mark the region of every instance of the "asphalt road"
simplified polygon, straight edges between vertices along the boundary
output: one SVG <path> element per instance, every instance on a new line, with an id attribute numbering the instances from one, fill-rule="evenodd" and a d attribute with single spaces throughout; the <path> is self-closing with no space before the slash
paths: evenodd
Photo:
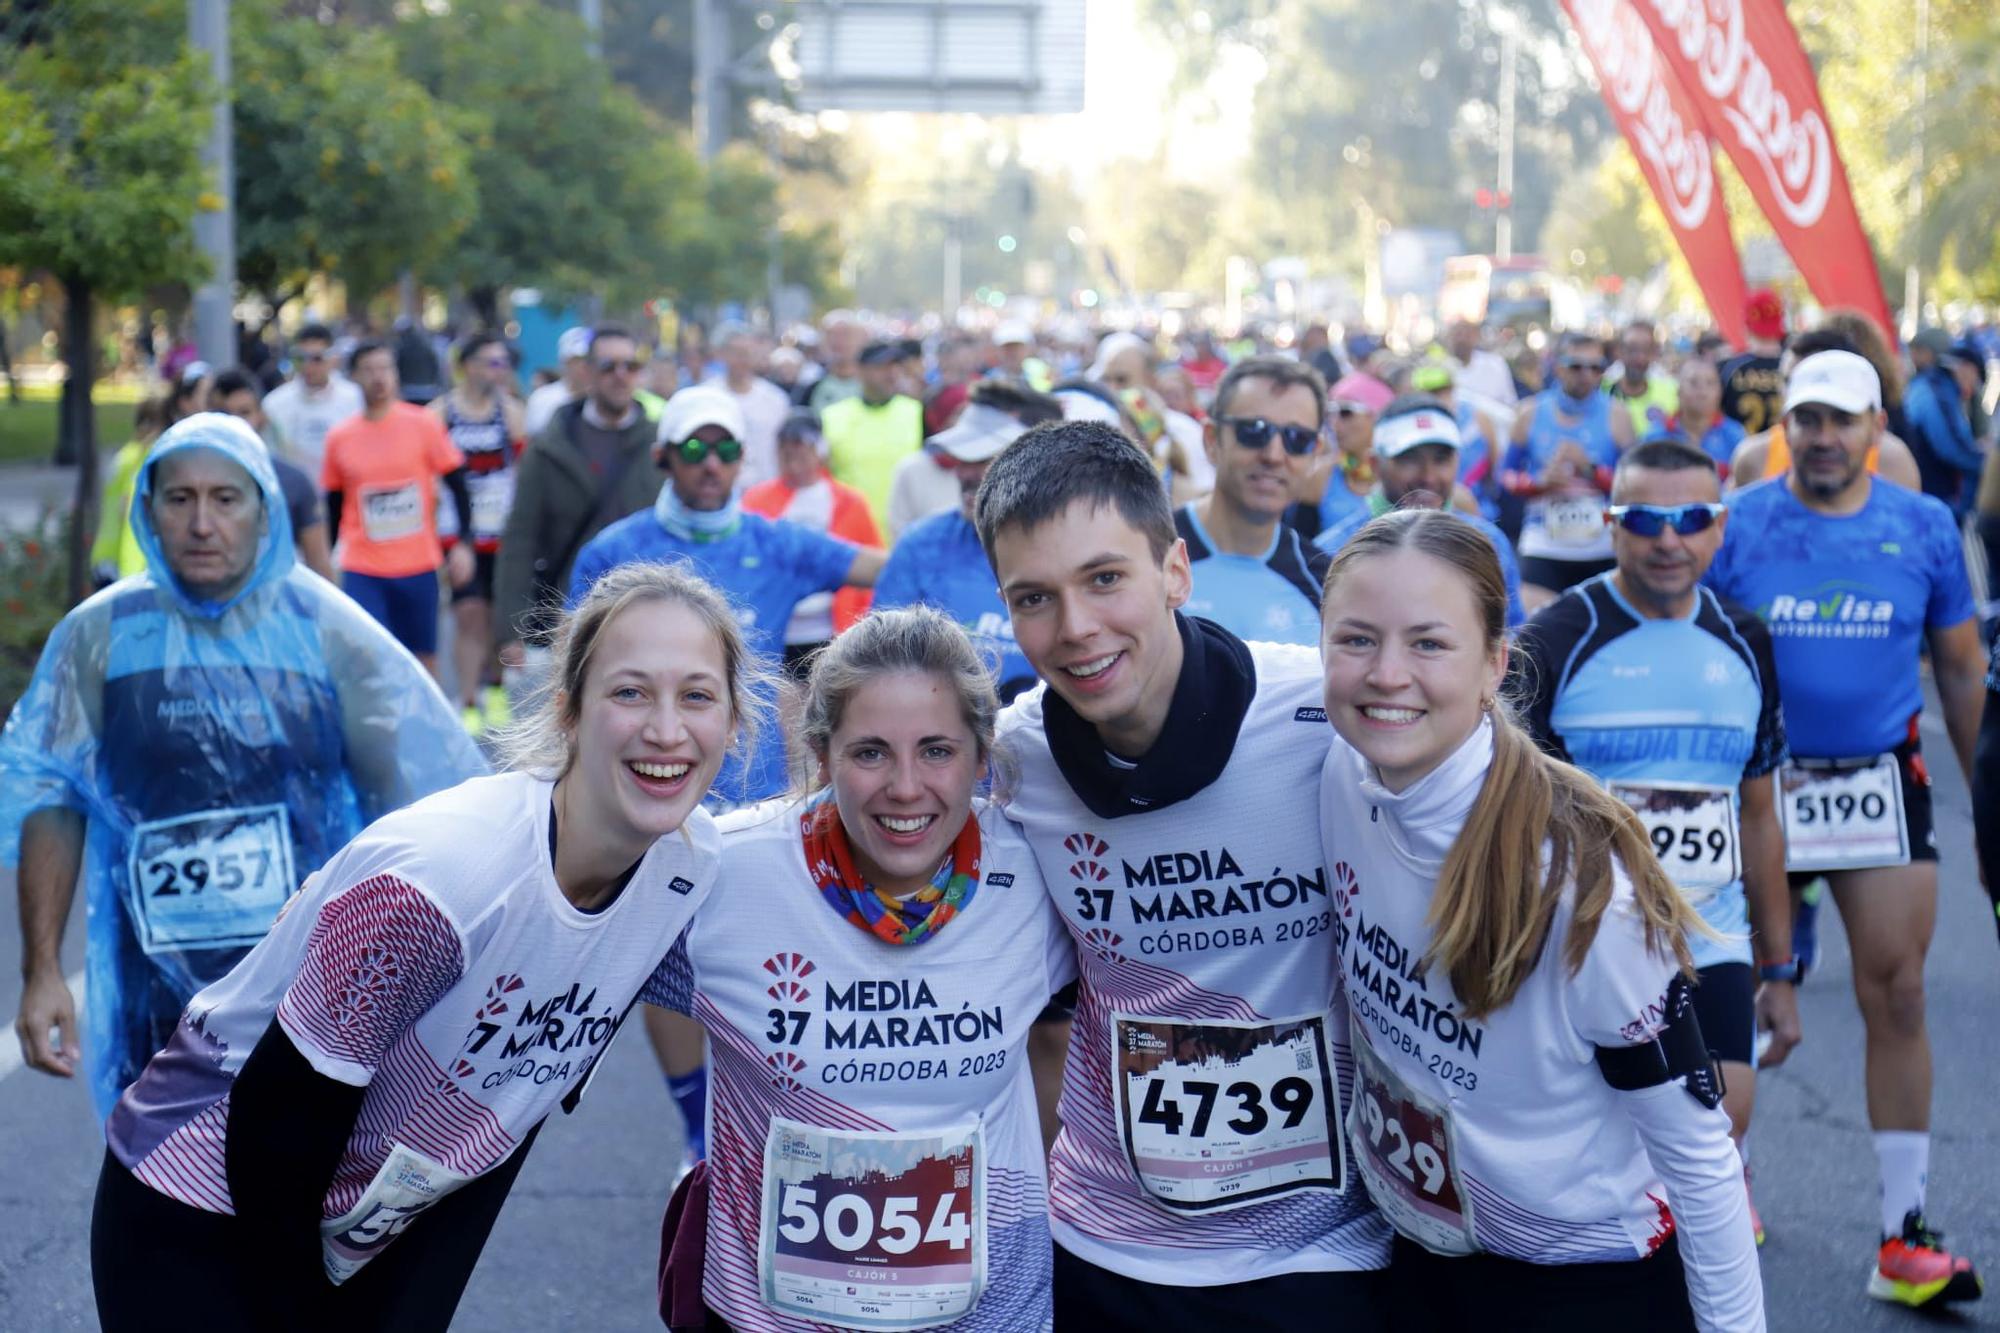
<path id="1" fill-rule="evenodd" d="M 652 1288 L 659 1222 L 680 1150 L 680 1126 L 641 1035 L 620 1039 L 580 1111 L 543 1133 L 501 1218 L 460 1309 L 457 1328 L 502 1330 L 657 1330 Z M 1932 1318 L 1875 1304 L 1861 1294 L 1876 1240 L 1875 1167 L 1860 1091 L 1861 1029 L 1848 986 L 1848 953 L 1834 912 L 1824 914 L 1821 963 L 1801 995 L 1806 1041 L 1786 1066 L 1763 1079 L 1752 1141 L 1759 1200 L 1771 1238 L 1763 1253 L 1770 1329 L 1785 1333 L 1947 1328 L 2000 1328 L 2000 1292 L 1956 1315 Z M 1988 1274 L 2000 1276 L 2000 1043 L 1993 1020 L 2000 983 L 2000 948 L 1972 869 L 1968 796 L 1941 732 L 1927 734 L 1937 780 L 1938 830 L 1946 869 L 1939 928 L 1929 970 L 1930 1021 L 1937 1068 L 1930 1211 L 1954 1248 L 1973 1256 Z M 87 1222 L 102 1146 L 83 1087 L 19 1070 L 0 1076 L 0 1328 L 18 1333 L 93 1328 Z M 0 911 L 0 1010 L 13 1011 L 19 954 L 18 928 L 10 906 Z M 67 970 L 80 966 L 80 918 L 72 927 Z M 1317 1312 L 1300 1327 L 1337 1328 Z M 0 900 L 12 903 L 11 875 L 0 886 Z"/>

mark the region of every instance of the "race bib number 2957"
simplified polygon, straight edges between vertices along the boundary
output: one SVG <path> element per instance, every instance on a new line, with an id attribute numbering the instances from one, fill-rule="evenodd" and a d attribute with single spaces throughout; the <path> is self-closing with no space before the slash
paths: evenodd
<path id="1" fill-rule="evenodd" d="M 1186 1022 L 1113 1014 L 1112 1031 L 1118 1120 L 1133 1171 L 1148 1194 L 1166 1207 L 1189 1212 L 1231 1208 L 1308 1188 L 1344 1190 L 1346 1165 L 1343 1138 L 1337 1131 L 1338 1103 L 1323 1015 L 1273 1023 Z"/>

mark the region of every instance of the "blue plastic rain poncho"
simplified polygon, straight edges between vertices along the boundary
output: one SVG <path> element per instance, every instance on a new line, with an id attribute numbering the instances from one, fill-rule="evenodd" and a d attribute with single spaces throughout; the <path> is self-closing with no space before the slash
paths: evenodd
<path id="1" fill-rule="evenodd" d="M 262 935 L 305 878 L 377 816 L 487 770 L 486 765 L 430 677 L 377 623 L 333 587 L 296 563 L 286 505 L 261 440 L 236 418 L 208 412 L 179 422 L 154 444 L 137 479 L 132 515 L 148 571 L 122 580 L 73 609 L 56 627 L 0 739 L 0 862 L 19 866 L 21 821 L 39 808 L 66 807 L 85 816 L 87 832 L 80 876 L 87 903 L 86 986 L 81 1002 L 83 1060 L 100 1117 L 168 1038 L 188 997 L 229 970 Z M 214 449 L 245 468 L 262 494 L 262 528 L 251 573 L 241 588 L 222 601 L 199 600 L 170 572 L 149 504 L 162 458 L 196 449 Z"/>

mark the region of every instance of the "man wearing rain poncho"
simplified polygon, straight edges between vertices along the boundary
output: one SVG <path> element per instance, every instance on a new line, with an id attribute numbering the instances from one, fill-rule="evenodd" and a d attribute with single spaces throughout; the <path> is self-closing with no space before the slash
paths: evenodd
<path id="1" fill-rule="evenodd" d="M 189 996 L 226 973 L 263 934 L 303 880 L 374 818 L 486 769 L 431 677 L 363 610 L 296 562 L 287 509 L 262 441 L 237 418 L 209 412 L 180 421 L 154 444 L 135 483 L 132 520 L 148 572 L 124 579 L 73 609 L 52 632 L 31 682 L 0 735 L 0 862 L 19 867 L 26 978 L 17 1026 L 29 1064 L 66 1077 L 78 1066 L 76 1009 L 58 962 L 61 935 L 80 876 L 87 896 L 86 983 L 81 1054 L 100 1119 L 170 1035 Z"/>

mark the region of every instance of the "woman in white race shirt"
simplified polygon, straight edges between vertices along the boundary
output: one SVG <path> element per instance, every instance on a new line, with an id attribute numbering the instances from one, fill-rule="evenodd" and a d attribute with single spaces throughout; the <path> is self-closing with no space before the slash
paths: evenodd
<path id="1" fill-rule="evenodd" d="M 727 602 L 708 585 L 673 567 L 633 564 L 609 574 L 559 628 L 550 693 L 507 739 L 514 771 L 463 783 L 378 820 L 312 876 L 266 936 L 230 974 L 194 996 L 175 1034 L 113 1110 L 93 1221 L 92 1261 L 100 1318 L 110 1333 L 172 1325 L 212 1329 L 445 1329 L 533 1136 L 557 1106 L 569 1110 L 639 994 L 716 881 L 719 836 L 699 804 L 745 716 L 756 670 Z"/>
<path id="2" fill-rule="evenodd" d="M 1629 810 L 1577 770 L 1540 754 L 1497 697 L 1507 667 L 1504 582 L 1491 546 L 1471 527 L 1441 513 L 1400 510 L 1367 524 L 1333 562 L 1323 603 L 1326 713 L 1337 733 L 1321 783 L 1322 829 L 1333 879 L 1358 1074 L 1349 1134 L 1369 1192 L 1398 1232 L 1390 1272 L 1398 1329 L 1753 1330 L 1764 1327 L 1756 1254 L 1717 1079 L 1693 1017 L 1686 932 L 1703 928 L 1655 862 L 1646 833 Z"/>
<path id="3" fill-rule="evenodd" d="M 732 888 L 706 904 L 647 999 L 691 1014 L 708 1028 L 711 1064 L 706 1251 L 700 1295 L 710 1330 L 949 1329 L 1025 1333 L 1050 1326 L 1052 1269 L 1043 1149 L 1025 1042 L 1049 995 L 1075 977 L 1073 952 L 1024 839 L 975 789 L 988 770 L 998 702 L 991 673 L 956 622 L 929 608 L 871 614 L 814 656 L 799 729 L 817 766 L 816 790 L 722 817 L 722 875 Z"/>

